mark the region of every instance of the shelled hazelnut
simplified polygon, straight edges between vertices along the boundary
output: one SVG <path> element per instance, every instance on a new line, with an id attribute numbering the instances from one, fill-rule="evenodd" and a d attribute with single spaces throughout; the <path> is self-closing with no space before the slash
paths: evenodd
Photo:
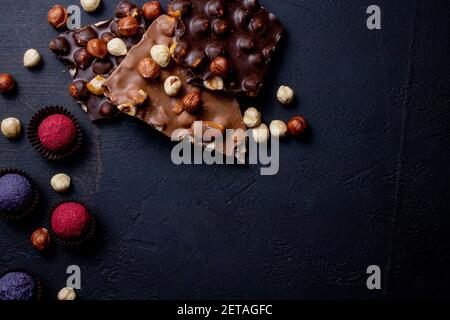
<path id="1" fill-rule="evenodd" d="M 177 95 L 181 89 L 182 85 L 182 83 L 180 79 L 178 77 L 174 76 L 171 76 L 167 78 L 164 83 L 164 88 L 165 92 L 167 95 L 172 97 Z"/>
<path id="2" fill-rule="evenodd" d="M 132 16 L 127 16 L 125 17 L 120 19 L 118 26 L 118 29 L 121 35 L 125 36 L 123 37 L 128 37 L 132 36 L 136 34 L 139 28 L 139 24 L 136 18 Z"/>
<path id="3" fill-rule="evenodd" d="M 63 192 L 67 191 L 70 187 L 71 183 L 71 178 L 67 175 L 63 173 L 61 173 L 53 176 L 50 183 L 54 191 L 59 192 Z"/>
<path id="4" fill-rule="evenodd" d="M 23 62 L 24 66 L 28 68 L 32 68 L 37 66 L 40 64 L 41 60 L 41 56 L 39 52 L 35 49 L 30 49 L 26 51 L 24 55 Z"/>
<path id="5" fill-rule="evenodd" d="M 189 93 L 183 97 L 183 110 L 188 111 L 186 112 L 192 113 L 196 111 L 201 105 L 202 104 L 200 92 L 196 91 Z"/>
<path id="6" fill-rule="evenodd" d="M 214 91 L 219 90 L 223 90 L 224 86 L 224 83 L 223 78 L 222 78 L 218 76 L 214 76 L 210 77 L 202 83 L 208 89 Z"/>
<path id="7" fill-rule="evenodd" d="M 138 70 L 141 76 L 147 79 L 155 80 L 159 75 L 160 73 L 160 66 L 151 58 L 145 58 L 139 63 L 138 68 Z"/>
<path id="8" fill-rule="evenodd" d="M 168 66 L 170 62 L 170 50 L 168 46 L 164 45 L 155 45 L 150 49 L 150 54 L 153 59 L 160 67 L 164 68 Z"/>
<path id="9" fill-rule="evenodd" d="M 45 250 L 49 247 L 51 239 L 48 230 L 44 228 L 41 228 L 34 231 L 31 236 L 31 242 L 33 247 L 37 250 L 41 251 Z"/>
<path id="10" fill-rule="evenodd" d="M 287 105 L 293 102 L 295 95 L 294 91 L 289 87 L 287 86 L 280 86 L 280 87 L 277 93 L 277 99 L 278 99 L 280 103 Z"/>
<path id="11" fill-rule="evenodd" d="M 300 116 L 294 116 L 288 123 L 288 130 L 291 136 L 297 137 L 304 133 L 308 128 L 308 125 L 304 117 Z"/>
<path id="12" fill-rule="evenodd" d="M 283 121 L 279 120 L 273 120 L 270 125 L 269 127 L 271 135 L 275 137 L 284 137 L 286 136 L 288 132 L 288 128 L 286 124 Z"/>
<path id="13" fill-rule="evenodd" d="M 11 117 L 3 120 L 2 119 L 1 126 L 1 131 L 4 136 L 9 139 L 14 139 L 20 136 L 21 130 L 21 125 L 20 121 L 16 118 Z"/>
<path id="14" fill-rule="evenodd" d="M 10 74 L 5 73 L 1 73 L 0 76 L 0 93 L 5 93 L 10 91 L 14 88 L 15 84 L 15 82 L 13 78 Z"/>
<path id="15" fill-rule="evenodd" d="M 157 18 L 162 14 L 162 10 L 161 5 L 159 2 L 160 1 L 149 1 L 144 4 L 142 8 L 143 13 L 146 19 L 151 21 Z"/>
<path id="16" fill-rule="evenodd" d="M 103 95 L 103 91 L 102 87 L 103 83 L 106 79 L 101 76 L 98 76 L 93 79 L 87 84 L 87 88 L 92 94 L 100 96 Z"/>
<path id="17" fill-rule="evenodd" d="M 267 143 L 269 139 L 270 135 L 269 129 L 268 128 L 266 124 L 260 124 L 260 125 L 252 129 L 251 132 L 252 136 L 256 143 L 260 144 L 263 143 Z"/>
<path id="18" fill-rule="evenodd" d="M 113 38 L 115 39 L 110 40 L 107 45 L 108 52 L 112 55 L 117 56 L 123 56 L 127 54 L 128 50 L 126 45 L 122 39 L 118 38 Z"/>
<path id="19" fill-rule="evenodd" d="M 245 111 L 243 119 L 245 124 L 247 127 L 248 128 L 253 128 L 259 126 L 261 122 L 261 114 L 256 108 L 252 107 L 250 108 L 249 108 Z"/>
<path id="20" fill-rule="evenodd" d="M 76 299 L 76 294 L 73 288 L 67 287 L 65 287 L 60 290 L 57 295 L 57 299 L 65 301 L 74 300 Z"/>
<path id="21" fill-rule="evenodd" d="M 82 0 L 80 1 L 81 5 L 86 12 L 93 12 L 100 6 L 101 2 L 101 0 Z"/>
<path id="22" fill-rule="evenodd" d="M 53 27 L 57 29 L 65 27 L 67 22 L 68 16 L 66 8 L 65 8 L 58 4 L 56 4 L 53 8 L 49 10 L 47 18 L 48 18 L 48 23 L 50 23 Z"/>

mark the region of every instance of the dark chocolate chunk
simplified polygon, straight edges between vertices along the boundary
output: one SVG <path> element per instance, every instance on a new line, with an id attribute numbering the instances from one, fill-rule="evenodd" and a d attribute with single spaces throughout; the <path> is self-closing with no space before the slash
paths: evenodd
<path id="1" fill-rule="evenodd" d="M 230 71 L 224 79 L 224 91 L 234 94 L 245 94 L 251 96 L 256 96 L 262 87 L 269 63 L 280 39 L 283 31 L 283 27 L 280 21 L 272 14 L 260 5 L 257 0 L 172 0 L 169 5 L 169 14 L 180 19 L 176 27 L 177 42 L 188 43 L 189 47 L 183 45 L 182 50 L 175 50 L 174 57 L 179 62 L 190 69 L 189 81 L 194 84 L 208 87 L 205 82 L 213 75 L 210 66 L 213 60 L 220 56 L 228 60 Z M 203 56 L 199 52 L 204 52 L 207 57 Z"/>
<path id="2" fill-rule="evenodd" d="M 85 85 L 97 76 L 108 77 L 114 69 L 118 65 L 123 61 L 124 57 L 116 57 L 109 54 L 103 59 L 97 59 L 89 54 L 86 49 L 86 45 L 90 40 L 99 38 L 107 43 L 114 38 L 119 37 L 123 40 L 129 49 L 140 41 L 146 29 L 146 24 L 143 18 L 139 13 L 137 6 L 124 0 L 122 0 L 117 7 L 115 18 L 76 30 L 70 30 L 62 34 L 51 42 L 50 48 L 65 65 L 70 68 L 73 78 L 73 84 L 69 87 L 71 95 L 81 104 L 84 110 L 92 121 L 105 118 L 109 118 L 115 115 L 117 111 L 113 104 L 103 95 L 95 95 L 85 89 Z M 137 33 L 131 37 L 123 37 L 118 31 L 118 23 L 121 18 L 131 14 L 139 21 L 139 28 Z"/>
<path id="3" fill-rule="evenodd" d="M 134 116 L 147 123 L 159 131 L 170 137 L 176 132 L 182 131 L 188 135 L 192 135 L 192 125 L 198 121 L 207 128 L 219 128 L 222 133 L 226 129 L 233 129 L 243 133 L 246 129 L 237 99 L 233 97 L 199 88 L 187 83 L 188 70 L 176 63 L 170 63 L 167 68 L 161 68 L 159 78 L 151 79 L 144 78 L 138 70 L 142 60 L 148 58 L 150 52 L 153 45 L 165 45 L 169 47 L 176 41 L 174 37 L 165 35 L 164 31 L 176 25 L 176 19 L 162 14 L 148 29 L 141 42 L 132 48 L 121 65 L 117 67 L 111 75 L 104 83 L 105 93 L 118 108 L 122 112 Z M 164 90 L 164 82 L 170 76 L 175 76 L 179 78 L 183 85 L 178 95 L 174 97 L 168 96 Z M 242 154 L 236 154 L 234 146 L 218 144 L 215 150 L 231 156 L 235 155 L 241 158 Z M 246 137 L 236 136 L 237 142 L 242 142 Z M 143 95 L 147 99 L 141 104 Z"/>

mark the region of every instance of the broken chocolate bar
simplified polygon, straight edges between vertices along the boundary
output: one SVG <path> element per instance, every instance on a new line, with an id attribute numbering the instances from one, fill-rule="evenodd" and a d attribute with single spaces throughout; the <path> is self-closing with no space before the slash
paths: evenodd
<path id="1" fill-rule="evenodd" d="M 151 25 L 143 37 L 141 42 L 130 50 L 125 59 L 103 84 L 105 94 L 121 111 L 144 121 L 159 131 L 172 138 L 174 133 L 180 130 L 190 136 L 194 123 L 202 122 L 207 127 L 218 129 L 222 132 L 228 129 L 245 132 L 245 127 L 238 102 L 235 98 L 195 87 L 187 83 L 187 70 L 172 60 L 166 67 L 161 67 L 150 57 L 152 53 L 158 54 L 158 48 L 161 55 L 168 54 L 167 50 L 174 42 L 176 19 L 163 14 Z M 227 155 L 234 155 L 235 150 L 223 145 L 216 145 L 216 150 Z M 165 62 L 162 58 L 160 63 Z"/>
<path id="2" fill-rule="evenodd" d="M 223 90 L 232 94 L 245 94 L 249 96 L 257 96 L 262 86 L 269 63 L 280 39 L 283 31 L 283 27 L 280 21 L 271 13 L 261 6 L 257 0 L 172 0 L 169 5 L 169 15 L 180 19 L 176 26 L 177 43 L 173 56 L 181 63 L 189 69 L 189 81 L 194 84 L 202 86 L 212 90 Z"/>
<path id="3" fill-rule="evenodd" d="M 101 90 L 101 84 L 121 62 L 129 49 L 140 41 L 146 29 L 145 21 L 140 10 L 137 6 L 123 0 L 117 5 L 115 18 L 76 30 L 70 30 L 62 34 L 51 42 L 50 48 L 65 65 L 70 69 L 73 81 L 69 88 L 71 95 L 81 104 L 83 109 L 92 121 L 105 118 L 111 118 L 117 113 L 117 109 L 103 94 Z"/>

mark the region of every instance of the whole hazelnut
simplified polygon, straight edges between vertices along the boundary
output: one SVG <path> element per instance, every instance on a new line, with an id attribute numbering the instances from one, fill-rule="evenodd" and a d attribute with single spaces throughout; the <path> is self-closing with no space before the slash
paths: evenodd
<path id="1" fill-rule="evenodd" d="M 293 90 L 290 87 L 286 86 L 280 86 L 280 87 L 277 93 L 277 98 L 279 101 L 281 103 L 286 105 L 292 103 L 293 100 L 295 95 Z"/>
<path id="2" fill-rule="evenodd" d="M 15 82 L 13 78 L 10 74 L 5 73 L 1 73 L 0 76 L 0 93 L 5 93 L 12 90 L 14 88 L 15 84 Z"/>
<path id="3" fill-rule="evenodd" d="M 243 119 L 245 124 L 248 128 L 253 128 L 259 126 L 261 122 L 261 114 L 256 108 L 250 107 L 252 108 L 249 108 L 245 111 Z"/>
<path id="4" fill-rule="evenodd" d="M 150 54 L 153 59 L 156 63 L 160 65 L 160 67 L 164 68 L 168 66 L 170 62 L 170 50 L 168 46 L 164 45 L 155 45 L 150 49 Z"/>
<path id="5" fill-rule="evenodd" d="M 50 23 L 53 27 L 58 29 L 66 26 L 68 16 L 66 8 L 65 8 L 58 4 L 56 4 L 53 8 L 49 10 L 48 15 L 48 23 Z"/>
<path id="6" fill-rule="evenodd" d="M 224 88 L 224 82 L 222 78 L 218 76 L 214 76 L 210 77 L 202 83 L 208 89 L 214 91 L 219 90 L 223 90 Z"/>
<path id="7" fill-rule="evenodd" d="M 1 126 L 1 131 L 4 136 L 9 139 L 13 139 L 18 138 L 21 132 L 21 125 L 20 121 L 16 118 L 11 117 L 3 120 L 2 119 Z"/>
<path id="8" fill-rule="evenodd" d="M 53 176 L 50 183 L 55 192 L 63 192 L 67 191 L 70 187 L 71 183 L 71 179 L 68 175 L 61 173 Z"/>
<path id="9" fill-rule="evenodd" d="M 37 250 L 41 251 L 45 250 L 49 247 L 51 239 L 48 230 L 44 228 L 41 228 L 34 231 L 31 236 L 31 242 L 33 247 Z"/>
<path id="10" fill-rule="evenodd" d="M 92 56 L 102 59 L 106 57 L 108 53 L 108 51 L 107 46 L 105 42 L 99 39 L 92 39 L 88 41 L 86 48 L 87 52 Z"/>
<path id="11" fill-rule="evenodd" d="M 287 125 L 282 121 L 280 120 L 273 120 L 270 125 L 269 127 L 271 135 L 275 137 L 284 137 L 287 135 L 288 131 Z"/>
<path id="12" fill-rule="evenodd" d="M 174 0 L 169 3 L 168 12 L 169 15 L 176 18 L 179 18 L 190 11 L 190 5 L 189 1 L 185 0 Z"/>
<path id="13" fill-rule="evenodd" d="M 115 16 L 118 18 L 122 18 L 128 16 L 132 11 L 132 10 L 136 8 L 136 6 L 127 1 L 121 1 L 117 6 L 115 12 Z"/>
<path id="14" fill-rule="evenodd" d="M 78 49 L 74 54 L 73 58 L 77 66 L 83 70 L 86 70 L 91 64 L 93 60 L 93 57 L 89 54 L 85 48 L 80 48 L 82 49 Z"/>
<path id="15" fill-rule="evenodd" d="M 267 125 L 263 124 L 260 124 L 258 127 L 251 129 L 251 132 L 252 136 L 256 143 L 260 144 L 261 143 L 267 143 L 269 139 L 270 133 L 268 128 Z"/>
<path id="16" fill-rule="evenodd" d="M 77 45 L 81 47 L 85 47 L 89 41 L 90 40 L 98 38 L 97 32 L 90 26 L 89 26 L 82 29 L 78 30 L 73 33 L 73 37 Z"/>
<path id="17" fill-rule="evenodd" d="M 108 43 L 115 38 L 114 34 L 113 34 L 110 32 L 106 32 L 102 34 L 100 38 L 103 41 L 107 44 Z"/>
<path id="18" fill-rule="evenodd" d="M 41 56 L 39 52 L 35 49 L 30 49 L 25 52 L 23 60 L 23 63 L 25 67 L 30 68 L 35 67 L 39 65 L 41 61 Z"/>
<path id="19" fill-rule="evenodd" d="M 214 74 L 221 77 L 225 77 L 228 73 L 229 67 L 227 59 L 223 57 L 217 57 L 211 62 L 210 67 L 210 71 Z"/>
<path id="20" fill-rule="evenodd" d="M 162 10 L 161 5 L 159 2 L 160 1 L 149 1 L 144 4 L 142 8 L 143 13 L 146 19 L 151 21 L 157 18 L 162 14 Z"/>
<path id="21" fill-rule="evenodd" d="M 73 288 L 67 287 L 65 287 L 60 290 L 57 295 L 57 299 L 60 300 L 64 301 L 75 300 L 76 298 L 76 294 Z"/>
<path id="22" fill-rule="evenodd" d="M 188 111 L 186 112 L 192 113 L 196 111 L 201 105 L 202 104 L 200 92 L 196 91 L 189 93 L 183 97 L 183 110 Z"/>
<path id="23" fill-rule="evenodd" d="M 125 17 L 120 19 L 118 26 L 120 34 L 125 37 L 129 37 L 135 35 L 137 32 L 139 28 L 139 24 L 137 20 L 132 16 L 127 16 Z"/>
<path id="24" fill-rule="evenodd" d="M 138 66 L 138 71 L 142 77 L 153 80 L 157 78 L 159 76 L 160 72 L 160 66 L 151 58 L 143 58 L 145 59 L 141 60 Z"/>
<path id="25" fill-rule="evenodd" d="M 164 84 L 164 88 L 165 92 L 167 95 L 172 97 L 177 95 L 182 87 L 182 83 L 180 79 L 178 77 L 174 76 L 170 76 L 165 80 Z"/>
<path id="26" fill-rule="evenodd" d="M 288 123 L 288 130 L 291 136 L 297 137 L 304 133 L 308 128 L 308 126 L 307 122 L 304 117 L 300 116 L 294 116 Z"/>
<path id="27" fill-rule="evenodd" d="M 103 95 L 103 90 L 102 86 L 104 81 L 107 80 L 103 77 L 101 76 L 97 76 L 94 78 L 86 85 L 88 89 L 92 94 L 100 96 Z"/>
<path id="28" fill-rule="evenodd" d="M 89 90 L 87 88 L 87 82 L 82 80 L 78 80 L 72 83 L 71 83 L 69 87 L 69 91 L 71 95 L 75 100 L 80 101 L 84 101 L 88 98 L 89 94 Z"/>
<path id="29" fill-rule="evenodd" d="M 117 56 L 123 56 L 127 54 L 128 50 L 126 45 L 122 39 L 118 38 L 113 38 L 115 39 L 110 40 L 107 45 L 108 52 L 112 55 Z"/>
<path id="30" fill-rule="evenodd" d="M 55 54 L 60 55 L 66 55 L 68 54 L 70 49 L 70 45 L 66 39 L 62 37 L 57 37 L 56 39 L 52 40 L 49 47 Z"/>
<path id="31" fill-rule="evenodd" d="M 96 10 L 100 5 L 101 4 L 101 0 L 81 0 L 81 5 L 86 12 L 92 12 Z"/>

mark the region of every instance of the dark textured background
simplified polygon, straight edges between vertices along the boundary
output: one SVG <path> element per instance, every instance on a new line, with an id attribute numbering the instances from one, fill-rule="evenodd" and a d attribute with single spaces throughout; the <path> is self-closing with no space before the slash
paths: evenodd
<path id="1" fill-rule="evenodd" d="M 17 116 L 25 126 L 35 111 L 46 105 L 64 105 L 79 118 L 87 137 L 86 147 L 78 158 L 62 163 L 49 163 L 38 155 L 24 136 L 15 143 L 0 137 L 0 166 L 22 168 L 32 174 L 40 185 L 45 201 L 37 217 L 22 226 L 0 222 L 0 267 L 23 265 L 40 274 L 52 299 L 65 283 L 65 268 L 71 264 L 81 265 L 83 289 L 78 293 L 83 299 L 154 298 L 315 298 L 450 297 L 450 232 L 449 148 L 450 144 L 450 2 L 446 0 L 423 1 L 376 1 L 382 9 L 382 31 L 369 31 L 366 27 L 366 8 L 375 1 L 296 1 L 261 1 L 285 23 L 287 31 L 262 96 L 247 103 L 262 109 L 266 123 L 276 118 L 286 120 L 296 114 L 304 114 L 312 125 L 312 137 L 307 144 L 289 140 L 282 144 L 280 173 L 272 177 L 259 176 L 259 167 L 207 166 L 173 166 L 170 160 L 171 143 L 145 125 L 127 117 L 92 126 L 67 91 L 70 76 L 48 49 L 48 42 L 58 34 L 46 22 L 46 14 L 54 1 L 2 0 L 0 8 L 0 71 L 14 74 L 18 84 L 18 93 L 0 97 L 0 117 Z M 50 206 L 60 199 L 78 198 L 93 208 L 101 225 L 98 240 L 87 252 L 71 253 L 59 248 L 42 257 L 29 244 L 29 233 L 45 224 Z M 62 196 L 51 191 L 49 182 L 52 175 L 62 171 L 72 176 L 74 188 L 71 194 Z M 372 264 L 381 265 L 383 273 L 383 291 L 371 292 L 365 288 L 366 268 Z M 275 101 L 276 88 L 283 83 L 293 85 L 299 98 L 294 107 L 282 107 Z M 39 49 L 44 59 L 44 65 L 36 71 L 22 68 L 23 51 L 32 47 Z M 81 13 L 84 24 L 111 17 L 116 1 L 107 0 L 96 14 Z"/>

